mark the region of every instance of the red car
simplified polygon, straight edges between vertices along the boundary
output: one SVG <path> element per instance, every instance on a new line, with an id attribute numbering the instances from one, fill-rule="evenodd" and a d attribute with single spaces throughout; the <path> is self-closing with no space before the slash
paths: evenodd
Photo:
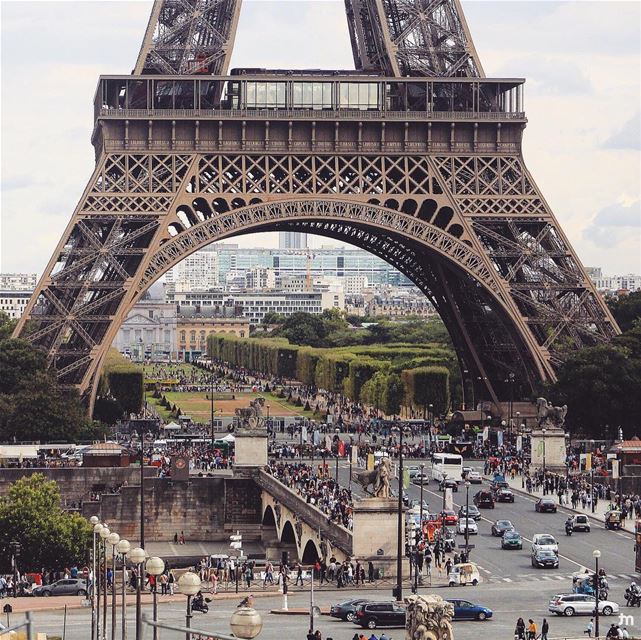
<path id="1" fill-rule="evenodd" d="M 454 510 L 443 510 L 439 515 L 439 520 L 447 525 L 456 525 L 458 521 L 458 517 Z"/>

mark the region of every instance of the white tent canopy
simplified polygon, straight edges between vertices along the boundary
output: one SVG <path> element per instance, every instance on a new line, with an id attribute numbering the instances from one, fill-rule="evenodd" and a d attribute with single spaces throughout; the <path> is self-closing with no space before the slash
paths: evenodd
<path id="1" fill-rule="evenodd" d="M 163 429 L 167 431 L 167 430 L 171 431 L 180 430 L 183 428 L 180 425 L 174 422 L 171 422 L 163 427 Z"/>
<path id="2" fill-rule="evenodd" d="M 28 458 L 38 458 L 38 445 L 0 445 L 0 459 L 7 459 L 20 460 Z"/>
<path id="3" fill-rule="evenodd" d="M 231 443 L 235 442 L 235 437 L 231 434 L 227 434 L 226 436 L 222 438 L 222 441 L 226 442 Z"/>

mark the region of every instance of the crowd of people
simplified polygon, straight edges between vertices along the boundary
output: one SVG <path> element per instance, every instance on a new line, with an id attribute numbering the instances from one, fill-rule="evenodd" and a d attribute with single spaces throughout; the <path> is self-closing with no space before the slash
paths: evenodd
<path id="1" fill-rule="evenodd" d="M 289 463 L 271 460 L 266 470 L 285 485 L 295 491 L 310 504 L 317 508 L 327 515 L 329 521 L 339 524 L 352 531 L 353 525 L 352 515 L 353 505 L 351 491 L 340 486 L 329 475 L 329 469 L 326 463 L 322 464 L 316 469 L 305 463 Z"/>

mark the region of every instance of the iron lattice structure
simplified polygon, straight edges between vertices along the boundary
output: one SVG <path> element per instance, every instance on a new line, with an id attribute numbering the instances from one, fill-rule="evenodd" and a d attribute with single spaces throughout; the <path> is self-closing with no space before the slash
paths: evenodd
<path id="1" fill-rule="evenodd" d="M 225 77 L 240 6 L 235 0 L 157 0 L 133 76 L 101 76 L 95 98 L 95 170 L 15 332 L 45 351 L 62 384 L 74 385 L 91 400 L 102 361 L 123 319 L 151 283 L 189 254 L 217 240 L 260 231 L 291 230 L 337 238 L 381 256 L 411 278 L 431 300 L 450 331 L 465 379 L 475 387 L 476 397 L 495 401 L 528 396 L 541 380 L 552 380 L 566 350 L 609 340 L 618 330 L 524 163 L 520 147 L 525 120 L 521 79 L 485 79 L 457 0 L 346 0 L 357 72 L 237 71 Z"/>

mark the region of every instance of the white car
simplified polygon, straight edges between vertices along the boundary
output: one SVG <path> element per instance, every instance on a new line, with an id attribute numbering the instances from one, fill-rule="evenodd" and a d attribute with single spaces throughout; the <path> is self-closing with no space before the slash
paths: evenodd
<path id="1" fill-rule="evenodd" d="M 457 533 L 464 535 L 467 527 L 469 535 L 474 535 L 478 534 L 478 526 L 475 520 L 471 518 L 459 518 L 457 525 Z"/>
<path id="2" fill-rule="evenodd" d="M 552 597 L 549 602 L 548 610 L 557 615 L 571 616 L 576 615 L 594 615 L 595 609 L 595 597 L 583 594 L 559 594 Z M 602 599 L 599 603 L 599 615 L 608 616 L 619 613 L 619 605 L 614 602 Z"/>
<path id="3" fill-rule="evenodd" d="M 559 549 L 558 544 L 554 537 L 549 534 L 537 534 L 533 536 L 532 543 L 532 552 L 534 553 L 538 551 L 543 549 L 552 551 L 558 555 Z"/>
<path id="4" fill-rule="evenodd" d="M 466 479 L 472 484 L 481 484 L 482 482 L 482 477 L 480 473 L 481 472 L 475 471 L 473 470 L 468 473 Z"/>
<path id="5" fill-rule="evenodd" d="M 412 483 L 420 485 L 421 484 L 429 484 L 430 480 L 430 477 L 426 474 L 417 473 L 412 479 Z"/>

